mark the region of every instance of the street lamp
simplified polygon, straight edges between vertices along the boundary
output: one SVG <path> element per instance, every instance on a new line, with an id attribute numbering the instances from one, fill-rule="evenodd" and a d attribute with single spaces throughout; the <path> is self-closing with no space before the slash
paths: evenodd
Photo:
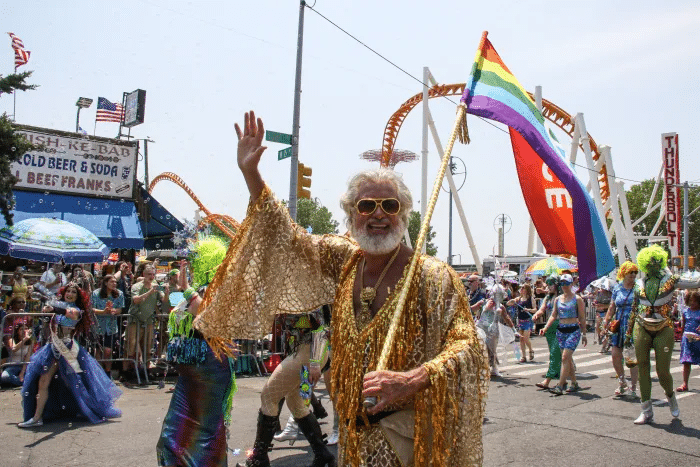
<path id="1" fill-rule="evenodd" d="M 83 108 L 88 108 L 92 105 L 93 99 L 82 97 L 80 97 L 76 103 L 77 108 L 76 127 L 75 132 L 78 133 L 79 131 L 79 120 L 80 110 Z"/>

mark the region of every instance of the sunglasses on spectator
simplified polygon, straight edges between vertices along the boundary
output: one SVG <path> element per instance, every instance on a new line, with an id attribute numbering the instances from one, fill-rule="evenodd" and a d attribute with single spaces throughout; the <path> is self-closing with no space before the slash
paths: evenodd
<path id="1" fill-rule="evenodd" d="M 566 281 L 562 281 L 559 283 L 563 286 L 569 286 L 573 283 L 572 282 Z"/>
<path id="2" fill-rule="evenodd" d="M 356 208 L 359 213 L 363 215 L 372 215 L 376 210 L 379 205 L 387 215 L 395 215 L 400 211 L 401 205 L 399 200 L 395 198 L 373 199 L 375 198 L 363 198 L 356 202 Z"/>

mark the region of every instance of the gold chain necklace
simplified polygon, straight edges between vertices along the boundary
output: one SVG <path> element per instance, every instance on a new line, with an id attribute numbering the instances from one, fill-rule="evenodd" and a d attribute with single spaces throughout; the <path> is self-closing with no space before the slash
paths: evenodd
<path id="1" fill-rule="evenodd" d="M 376 293 L 378 288 L 397 256 L 400 250 L 400 244 L 381 273 L 374 287 L 364 287 L 364 272 L 365 260 L 364 256 L 360 265 L 360 275 L 361 295 L 360 299 L 361 303 L 361 308 L 357 326 L 361 330 L 371 322 L 372 318 L 370 307 L 376 297 Z"/>

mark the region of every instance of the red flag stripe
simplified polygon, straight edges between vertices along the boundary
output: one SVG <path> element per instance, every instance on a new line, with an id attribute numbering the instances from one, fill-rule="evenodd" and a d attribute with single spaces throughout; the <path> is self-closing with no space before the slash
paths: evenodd
<path id="1" fill-rule="evenodd" d="M 11 38 L 11 45 L 15 53 L 15 68 L 27 64 L 30 56 L 31 52 L 24 49 L 24 45 L 22 41 L 17 36 L 10 32 L 8 34 Z"/>

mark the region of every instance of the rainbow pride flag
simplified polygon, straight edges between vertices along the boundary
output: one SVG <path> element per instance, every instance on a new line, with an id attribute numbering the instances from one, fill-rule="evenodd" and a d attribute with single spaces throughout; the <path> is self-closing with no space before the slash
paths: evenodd
<path id="1" fill-rule="evenodd" d="M 516 78 L 503 62 L 484 32 L 476 55 L 474 64 L 461 101 L 466 105 L 468 113 L 501 122 L 518 132 L 562 183 L 571 196 L 575 239 L 581 289 L 594 280 L 612 271 L 615 267 L 614 258 L 594 202 L 583 183 L 576 175 L 563 152 L 553 140 L 545 125 L 545 119 Z"/>

